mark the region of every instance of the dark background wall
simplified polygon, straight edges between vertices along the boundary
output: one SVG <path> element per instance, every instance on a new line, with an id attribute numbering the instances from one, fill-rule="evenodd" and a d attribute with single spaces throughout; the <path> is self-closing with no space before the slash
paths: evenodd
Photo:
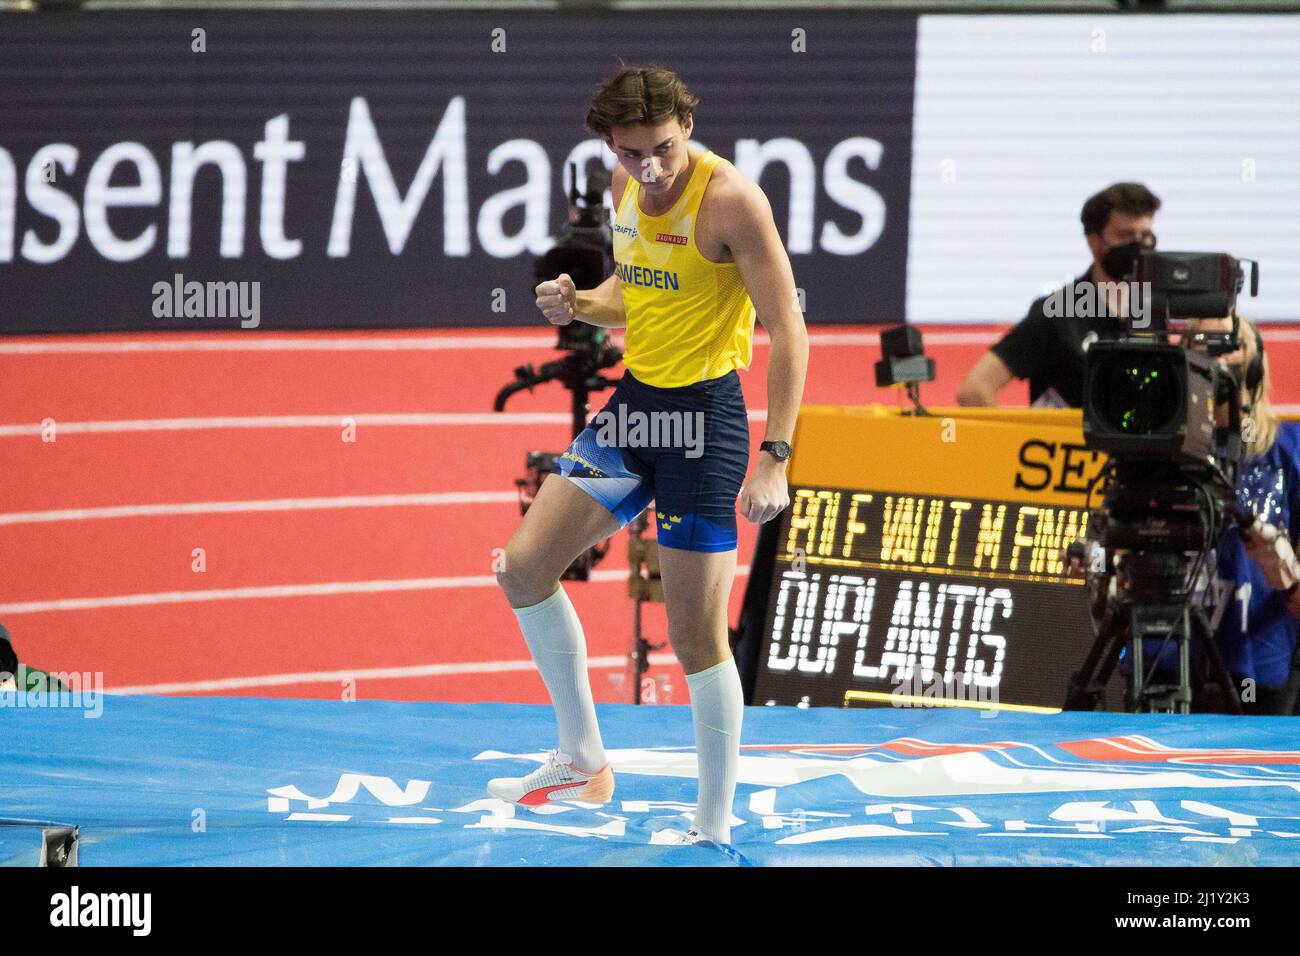
<path id="1" fill-rule="evenodd" d="M 694 138 L 757 176 L 770 198 L 813 324 L 900 320 L 904 309 L 916 30 L 914 15 L 857 18 L 768 12 L 594 16 L 519 13 L 425 14 L 359 11 L 309 14 L 212 12 L 0 18 L 0 275 L 0 332 L 240 327 L 238 317 L 160 317 L 154 313 L 157 282 L 259 282 L 260 328 L 520 325 L 533 319 L 532 266 L 565 219 L 568 156 L 585 142 L 590 169 L 613 158 L 582 124 L 591 94 L 625 62 L 658 61 L 678 71 L 700 98 Z M 187 198 L 185 158 L 191 148 L 214 161 L 198 166 Z M 206 52 L 195 52 L 194 29 L 203 29 Z M 775 157 L 760 169 L 754 157 L 761 148 Z M 268 139 L 289 158 L 266 158 Z"/>

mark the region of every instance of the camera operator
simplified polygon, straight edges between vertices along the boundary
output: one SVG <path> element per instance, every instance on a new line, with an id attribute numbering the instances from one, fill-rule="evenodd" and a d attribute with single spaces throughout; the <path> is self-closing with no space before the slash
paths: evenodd
<path id="1" fill-rule="evenodd" d="M 1300 685 L 1300 672 L 1296 668 L 1297 637 L 1300 633 L 1300 569 L 1291 544 L 1300 536 L 1300 424 L 1280 421 L 1271 408 L 1269 363 L 1257 327 L 1239 316 L 1238 350 L 1220 357 L 1220 363 L 1236 368 L 1241 385 L 1243 458 L 1237 485 L 1238 502 L 1258 517 L 1254 526 L 1243 530 L 1233 523 L 1220 537 L 1217 550 L 1217 569 L 1221 599 L 1227 602 L 1214 637 L 1241 698 L 1244 714 L 1287 715 L 1295 714 Z M 1226 332 L 1232 328 L 1231 318 L 1194 321 L 1187 332 Z"/>
<path id="2" fill-rule="evenodd" d="M 1162 203 L 1150 190 L 1140 183 L 1116 183 L 1085 201 L 1080 217 L 1093 262 L 1085 273 L 1058 291 L 1035 300 L 1024 318 L 976 362 L 957 392 L 957 402 L 965 406 L 996 406 L 998 393 L 1014 379 L 1029 379 L 1031 405 L 1043 407 L 1081 407 L 1087 347 L 1099 338 L 1114 338 L 1124 330 L 1118 316 L 1125 315 L 1128 305 L 1125 285 L 1120 285 L 1143 248 L 1154 248 L 1153 218 Z M 1073 307 L 1063 310 L 1048 308 L 1076 298 L 1076 288 L 1095 282 L 1092 316 L 1080 316 Z"/>

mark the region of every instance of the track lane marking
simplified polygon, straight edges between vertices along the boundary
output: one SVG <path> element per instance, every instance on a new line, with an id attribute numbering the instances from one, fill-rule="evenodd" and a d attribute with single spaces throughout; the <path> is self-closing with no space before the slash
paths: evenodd
<path id="1" fill-rule="evenodd" d="M 139 694 L 167 694 L 203 691 L 215 691 L 315 683 L 337 683 L 346 680 L 378 680 L 450 675 L 537 671 L 533 660 L 499 661 L 414 665 L 399 667 L 262 675 L 201 681 L 164 683 L 106 688 L 105 693 L 118 695 Z M 588 669 L 607 669 L 627 665 L 626 654 L 588 658 Z M 675 655 L 668 653 L 653 653 L 648 656 L 649 663 L 657 665 L 678 663 Z"/>
<path id="2" fill-rule="evenodd" d="M 55 435 L 172 431 L 279 428 L 342 428 L 345 420 L 360 427 L 499 426 L 519 426 L 545 424 L 571 425 L 572 415 L 560 412 L 515 413 L 472 412 L 467 413 L 345 413 L 330 415 L 230 416 L 182 418 L 55 422 Z M 12 423 L 0 426 L 0 438 L 41 436 L 44 429 L 41 424 Z M 766 409 L 749 410 L 749 421 L 766 421 Z"/>
<path id="3" fill-rule="evenodd" d="M 495 574 L 405 579 L 384 579 L 301 584 L 252 586 L 58 599 L 0 604 L 0 615 L 13 615 L 188 603 L 228 600 L 256 600 L 274 598 L 314 597 L 355 594 L 366 594 L 478 587 L 498 587 Z M 628 580 L 628 570 L 596 568 L 592 571 L 590 580 L 599 582 Z M 737 566 L 736 577 L 748 575 L 749 566 Z"/>
<path id="4" fill-rule="evenodd" d="M 518 503 L 518 492 L 485 491 L 481 492 L 463 492 L 388 494 L 222 501 L 165 503 L 76 508 L 39 511 L 0 513 L 0 526 L 37 523 L 163 516 L 246 513 L 336 509 L 366 507 L 405 507 L 480 504 Z"/>

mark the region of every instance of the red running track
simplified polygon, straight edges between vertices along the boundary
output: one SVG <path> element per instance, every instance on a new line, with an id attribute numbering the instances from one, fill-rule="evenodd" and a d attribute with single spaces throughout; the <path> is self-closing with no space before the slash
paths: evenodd
<path id="1" fill-rule="evenodd" d="M 503 547 L 520 519 L 513 486 L 528 449 L 561 450 L 568 441 L 567 393 L 556 384 L 513 397 L 504 416 L 491 414 L 492 398 L 520 364 L 555 358 L 547 328 L 470 331 L 146 334 L 13 338 L 0 341 L 0 611 L 23 661 L 54 671 L 103 672 L 106 688 L 145 692 L 338 698 L 346 691 L 365 698 L 546 703 L 547 696 L 492 573 L 493 549 Z M 595 582 L 564 584 L 585 625 L 597 701 L 624 701 L 622 661 L 630 642 L 633 609 L 626 595 L 626 533 L 618 534 Z M 899 403 L 899 394 L 873 388 L 876 335 L 864 326 L 813 331 L 806 403 Z M 932 406 L 952 405 L 958 381 L 999 329 L 927 327 L 926 343 L 940 376 L 923 394 Z M 1300 330 L 1267 329 L 1277 403 L 1300 403 L 1300 383 L 1288 372 L 1300 357 Z M 768 348 L 760 334 L 752 367 L 742 377 L 755 449 L 763 434 Z M 757 529 L 740 518 L 739 574 L 730 603 L 736 620 Z M 676 703 L 687 700 L 680 668 L 663 654 L 651 670 L 670 682 Z M 666 634 L 662 607 L 649 606 L 645 629 L 655 639 Z M 1011 387 L 1006 402 L 1024 404 L 1025 385 Z M 593 412 L 609 393 L 593 396 Z"/>

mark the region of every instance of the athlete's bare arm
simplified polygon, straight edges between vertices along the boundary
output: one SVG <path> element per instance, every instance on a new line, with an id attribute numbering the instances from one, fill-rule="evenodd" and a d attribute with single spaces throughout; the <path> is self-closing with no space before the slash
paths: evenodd
<path id="1" fill-rule="evenodd" d="M 537 285 L 537 306 L 553 325 L 564 325 L 576 320 L 606 328 L 622 328 L 627 325 L 620 279 L 613 273 L 598 286 L 589 290 L 577 290 L 568 274 Z M 626 172 L 619 166 L 614 167 L 611 182 L 611 192 L 616 207 L 628 180 Z"/>
<path id="2" fill-rule="evenodd" d="M 799 305 L 792 268 L 778 232 L 768 200 L 758 185 L 730 167 L 718 183 L 716 202 L 710 204 L 709 216 L 718 212 L 716 237 L 736 264 L 756 311 L 757 322 L 768 332 L 771 342 L 768 375 L 768 405 L 765 440 L 791 441 L 804 388 L 808 357 L 808 336 Z M 741 514 L 760 524 L 778 515 L 789 503 L 785 474 L 787 465 L 760 451 L 756 465 L 741 494 Z"/>
<path id="3" fill-rule="evenodd" d="M 616 273 L 612 273 L 607 279 L 592 290 L 575 290 L 573 301 L 574 320 L 597 326 L 608 328 L 622 328 L 626 326 L 626 319 L 620 283 Z"/>

